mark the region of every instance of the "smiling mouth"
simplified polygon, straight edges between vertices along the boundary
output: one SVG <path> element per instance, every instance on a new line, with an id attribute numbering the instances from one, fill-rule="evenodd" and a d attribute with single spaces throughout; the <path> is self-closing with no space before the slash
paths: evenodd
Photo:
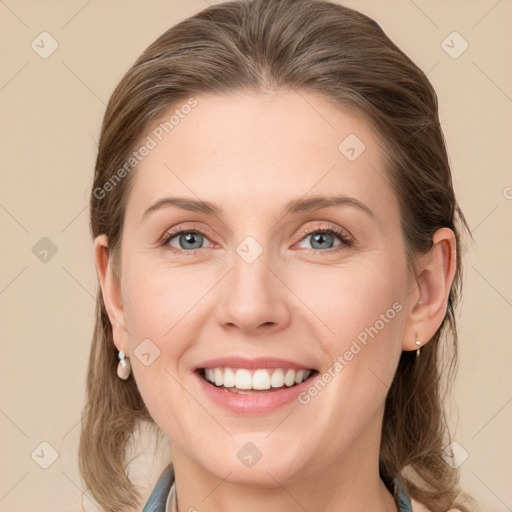
<path id="1" fill-rule="evenodd" d="M 230 392 L 244 394 L 251 394 L 269 392 L 274 392 L 296 386 L 311 378 L 318 372 L 314 370 L 283 368 L 261 369 L 252 369 L 221 367 L 213 368 L 199 368 L 198 371 L 201 377 L 210 384 L 216 387 Z"/>

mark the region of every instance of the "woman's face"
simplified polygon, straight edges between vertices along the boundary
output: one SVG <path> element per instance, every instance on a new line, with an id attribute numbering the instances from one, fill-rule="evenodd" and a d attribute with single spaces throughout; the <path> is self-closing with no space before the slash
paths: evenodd
<path id="1" fill-rule="evenodd" d="M 397 198 L 388 183 L 378 136 L 361 116 L 338 109 L 318 95 L 302 92 L 197 96 L 191 108 L 174 107 L 149 132 L 137 166 L 127 206 L 121 247 L 120 322 L 126 331 L 116 331 L 115 344 L 130 356 L 134 376 L 151 416 L 171 441 L 174 459 L 205 469 L 219 478 L 270 485 L 314 474 L 337 460 L 346 462 L 362 471 L 369 460 L 378 455 L 384 401 L 405 342 L 409 312 L 418 297 L 406 265 Z M 292 387 L 291 383 L 309 376 L 303 383 Z M 205 375 L 218 383 L 207 383 Z M 164 125 L 179 110 L 172 122 Z"/>

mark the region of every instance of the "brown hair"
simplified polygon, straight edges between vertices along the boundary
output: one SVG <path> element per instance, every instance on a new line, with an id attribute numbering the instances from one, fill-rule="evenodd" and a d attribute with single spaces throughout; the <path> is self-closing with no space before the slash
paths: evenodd
<path id="1" fill-rule="evenodd" d="M 413 270 L 415 257 L 431 249 L 433 233 L 443 226 L 453 230 L 457 240 L 457 270 L 450 293 L 446 315 L 434 337 L 421 350 L 421 357 L 415 362 L 415 352 L 403 352 L 386 400 L 380 454 L 380 474 L 389 487 L 395 475 L 401 472 L 411 496 L 434 512 L 442 512 L 455 507 L 468 512 L 458 488 L 458 472 L 444 461 L 442 454 L 451 441 L 443 406 L 444 399 L 455 374 L 457 357 L 457 336 L 455 311 L 462 285 L 460 229 L 469 229 L 454 195 L 448 158 L 438 115 L 437 95 L 426 76 L 385 34 L 375 21 L 352 9 L 322 0 L 243 0 L 214 5 L 172 27 L 148 47 L 120 81 L 108 104 L 102 126 L 90 204 L 92 237 L 106 234 L 114 270 L 118 275 L 124 212 L 134 172 L 117 174 L 154 121 L 171 107 L 197 94 L 286 89 L 314 92 L 328 98 L 332 103 L 358 112 L 376 127 L 386 146 L 387 172 L 399 200 L 403 232 L 409 264 Z M 135 507 L 141 496 L 128 477 L 126 450 L 135 427 L 142 421 L 154 426 L 132 376 L 125 382 L 116 377 L 117 357 L 110 323 L 100 290 L 97 297 L 96 322 L 88 368 L 86 404 L 84 408 L 79 452 L 80 472 L 98 503 L 109 512 Z"/>

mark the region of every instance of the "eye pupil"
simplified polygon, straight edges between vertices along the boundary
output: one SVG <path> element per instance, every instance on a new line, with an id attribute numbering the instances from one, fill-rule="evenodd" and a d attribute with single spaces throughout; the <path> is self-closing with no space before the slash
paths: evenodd
<path id="1" fill-rule="evenodd" d="M 193 245 L 195 240 L 197 239 L 200 241 L 196 241 L 197 247 L 192 247 L 193 248 L 200 248 L 201 244 L 201 235 L 197 233 L 188 232 L 180 237 L 180 244 L 183 239 L 184 239 L 186 243 L 189 243 Z M 190 248 L 190 247 L 186 247 L 186 248 Z"/>
<path id="2" fill-rule="evenodd" d="M 314 243 L 318 243 L 321 244 L 327 239 L 332 238 L 332 235 L 325 233 L 318 233 L 314 235 L 313 236 L 312 246 Z"/>

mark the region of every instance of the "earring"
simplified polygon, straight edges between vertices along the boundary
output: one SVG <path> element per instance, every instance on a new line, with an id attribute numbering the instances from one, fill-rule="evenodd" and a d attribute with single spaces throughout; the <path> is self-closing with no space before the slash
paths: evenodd
<path id="1" fill-rule="evenodd" d="M 420 356 L 420 350 L 421 342 L 422 341 L 418 340 L 414 342 L 418 347 L 416 351 L 416 360 L 418 360 Z"/>
<path id="2" fill-rule="evenodd" d="M 118 357 L 119 357 L 119 361 L 117 369 L 117 374 L 119 378 L 123 380 L 127 380 L 130 374 L 131 370 L 131 366 L 129 358 L 126 358 L 126 357 L 123 351 L 120 351 Z"/>

